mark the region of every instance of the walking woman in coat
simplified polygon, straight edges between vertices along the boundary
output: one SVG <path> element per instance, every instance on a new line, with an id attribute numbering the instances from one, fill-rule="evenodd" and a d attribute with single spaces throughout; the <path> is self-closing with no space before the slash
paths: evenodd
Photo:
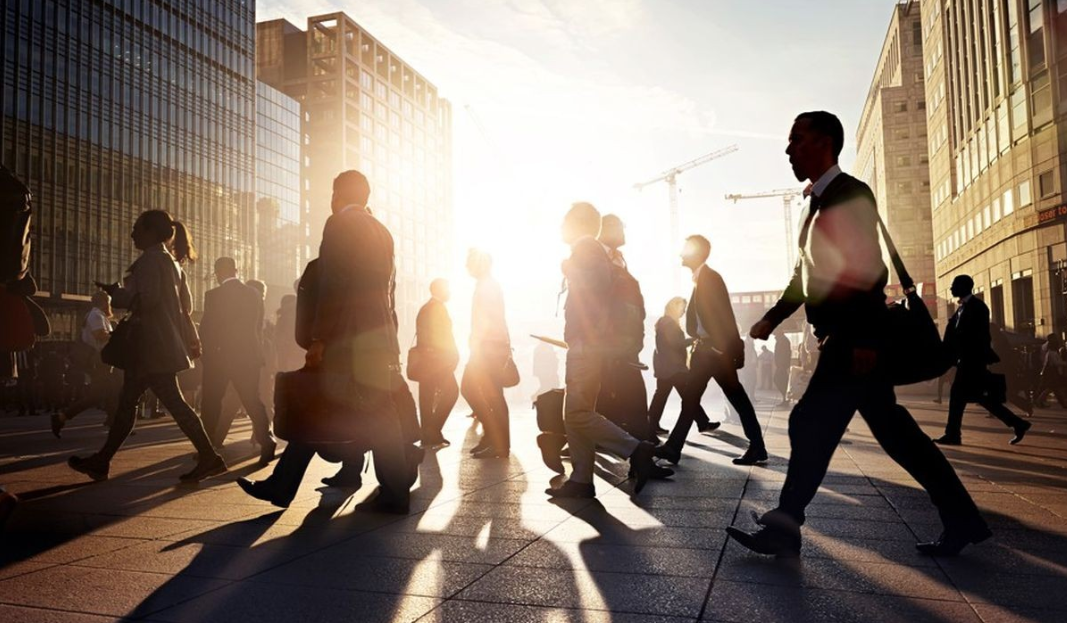
<path id="1" fill-rule="evenodd" d="M 197 259 L 188 229 L 163 210 L 150 210 L 141 214 L 135 223 L 131 236 L 141 255 L 130 267 L 124 284 L 99 285 L 111 296 L 115 307 L 129 309 L 136 327 L 135 337 L 131 342 L 131 364 L 127 367 L 114 423 L 102 450 L 89 457 L 70 457 L 69 467 L 98 481 L 107 479 L 111 460 L 134 428 L 137 401 L 150 388 L 167 409 L 198 452 L 198 461 L 193 470 L 180 476 L 181 481 L 194 482 L 226 472 L 226 464 L 214 449 L 199 418 L 183 397 L 178 385 L 177 374 L 191 367 L 191 360 L 200 356 L 200 341 L 190 315 L 192 308 L 190 291 L 180 263 Z"/>

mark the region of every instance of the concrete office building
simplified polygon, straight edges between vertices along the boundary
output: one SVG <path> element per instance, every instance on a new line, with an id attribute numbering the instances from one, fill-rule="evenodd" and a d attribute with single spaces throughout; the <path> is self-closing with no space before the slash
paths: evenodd
<path id="1" fill-rule="evenodd" d="M 266 311 L 270 319 L 277 308 L 283 295 L 296 293 L 293 286 L 307 262 L 311 251 L 308 241 L 308 202 L 304 195 L 303 116 L 300 103 L 263 82 L 256 82 L 256 194 L 255 203 L 256 219 L 254 255 L 255 274 L 267 284 Z"/>
<path id="2" fill-rule="evenodd" d="M 880 212 L 914 281 L 922 286 L 922 294 L 932 312 L 937 313 L 936 286 L 930 204 L 930 188 L 927 143 L 927 127 L 920 12 L 918 3 L 906 1 L 895 7 L 856 134 L 857 146 L 856 176 L 868 183 L 875 194 Z M 894 272 L 890 283 L 899 285 L 899 278 Z M 899 290 L 891 285 L 890 291 Z"/>
<path id="3" fill-rule="evenodd" d="M 973 275 L 980 294 L 990 307 L 993 320 L 1017 332 L 1040 335 L 1067 330 L 1064 271 L 1067 267 L 1067 210 L 1063 209 L 1064 160 L 1067 120 L 1067 2 L 1032 0 L 925 0 L 921 3 L 935 258 L 943 314 L 953 309 L 948 289 L 953 277 L 962 273 Z"/>
<path id="4" fill-rule="evenodd" d="M 371 209 L 395 236 L 397 260 L 397 304 L 402 333 L 410 334 L 418 307 L 428 297 L 427 284 L 448 269 L 452 254 L 451 105 L 438 95 L 436 87 L 342 12 L 308 18 L 306 31 L 282 19 L 257 24 L 257 77 L 301 102 L 308 117 L 306 157 L 312 255 L 321 237 L 322 226 L 329 215 L 333 178 L 345 168 L 364 171 L 372 184 Z"/>
<path id="5" fill-rule="evenodd" d="M 64 0 L 3 2 L 0 14 L 0 111 L 0 157 L 31 189 L 35 197 L 32 270 L 42 292 L 39 299 L 49 312 L 57 340 L 76 336 L 94 280 L 119 281 L 137 254 L 129 236 L 135 217 L 146 208 L 162 208 L 189 225 L 207 265 L 188 268 L 195 301 L 213 284 L 206 279 L 212 257 L 233 254 L 243 266 L 251 260 L 253 235 L 254 147 L 254 4 L 237 0 L 123 0 L 112 2 L 79 2 Z"/>

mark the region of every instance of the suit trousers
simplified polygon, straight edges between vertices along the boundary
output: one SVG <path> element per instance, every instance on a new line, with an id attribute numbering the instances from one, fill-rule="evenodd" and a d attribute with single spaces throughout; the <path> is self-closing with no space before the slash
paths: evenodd
<path id="1" fill-rule="evenodd" d="M 960 440 L 962 432 L 962 422 L 965 409 L 968 403 L 974 403 L 979 405 L 1010 428 L 1016 428 L 1025 424 L 1024 420 L 1014 413 L 1003 404 L 986 399 L 976 399 L 977 389 L 976 385 L 985 375 L 985 366 L 975 369 L 965 369 L 957 372 L 950 390 L 948 418 L 945 431 L 946 436 Z"/>
<path id="2" fill-rule="evenodd" d="M 180 429 L 191 441 L 201 457 L 210 457 L 216 454 L 200 419 L 184 399 L 174 374 L 135 375 L 128 372 L 124 376 L 123 384 L 113 423 L 108 432 L 107 440 L 97 456 L 106 461 L 110 461 L 134 429 L 137 407 L 141 397 L 150 388 L 177 423 Z"/>
<path id="3" fill-rule="evenodd" d="M 345 469 L 359 471 L 363 466 L 365 452 L 372 451 L 375 473 L 384 495 L 393 500 L 406 500 L 413 481 L 400 425 L 394 413 L 390 413 L 369 414 L 363 439 L 349 444 L 334 444 L 319 446 L 297 442 L 292 442 L 288 444 L 267 481 L 273 494 L 279 501 L 290 502 L 294 499 L 312 458 L 317 453 L 330 462 L 342 461 Z"/>
<path id="4" fill-rule="evenodd" d="M 655 429 L 660 428 L 663 413 L 672 390 L 677 391 L 680 397 L 684 396 L 686 384 L 689 376 L 689 372 L 681 372 L 666 379 L 657 379 L 656 389 L 652 398 L 649 409 L 649 415 L 650 425 Z M 694 414 L 694 421 L 703 426 L 709 424 L 710 420 L 702 406 L 699 405 L 699 413 Z"/>
<path id="5" fill-rule="evenodd" d="M 205 428 L 214 445 L 222 446 L 233 420 L 221 421 L 223 401 L 227 388 L 232 384 L 252 424 L 254 437 L 261 443 L 270 437 L 270 420 L 265 406 L 261 399 L 259 390 L 261 366 L 255 365 L 241 365 L 219 362 L 205 362 L 202 384 L 201 399 L 201 411 Z"/>
<path id="6" fill-rule="evenodd" d="M 443 438 L 442 431 L 446 421 L 457 401 L 459 392 L 458 385 L 453 371 L 447 371 L 419 383 L 418 393 L 423 443 L 427 445 L 440 442 Z"/>
<path id="7" fill-rule="evenodd" d="M 597 411 L 631 435 L 640 440 L 651 440 L 655 437 L 650 428 L 647 390 L 642 371 L 630 364 L 627 359 L 610 357 L 606 360 L 602 376 L 601 390 L 597 400 Z"/>
<path id="8" fill-rule="evenodd" d="M 493 377 L 484 361 L 480 359 L 469 361 L 464 373 L 464 380 L 466 387 L 464 395 L 484 429 L 484 442 L 501 452 L 510 451 L 510 424 L 509 409 L 504 394 L 503 388 Z"/>
<path id="9" fill-rule="evenodd" d="M 730 359 L 717 353 L 702 350 L 698 348 L 693 354 L 689 376 L 682 397 L 682 408 L 680 416 L 665 445 L 674 450 L 681 451 L 693 423 L 702 415 L 706 418 L 700 403 L 710 381 L 714 379 L 723 391 L 727 399 L 739 415 L 744 433 L 753 449 L 761 449 L 765 448 L 761 428 L 751 401 L 739 380 L 736 369 Z"/>
<path id="10" fill-rule="evenodd" d="M 804 524 L 806 506 L 812 501 L 827 472 L 832 457 L 850 421 L 857 410 L 866 422 L 875 439 L 891 458 L 907 471 L 928 493 L 946 528 L 970 529 L 984 524 L 976 506 L 948 461 L 940 450 L 922 430 L 908 411 L 897 403 L 892 383 L 881 371 L 857 377 L 852 370 L 852 349 L 851 345 L 828 343 L 820 355 L 808 388 L 789 414 L 789 433 L 791 452 L 785 482 L 780 496 L 778 509 L 788 514 L 799 524 Z"/>
<path id="11" fill-rule="evenodd" d="M 564 404 L 564 419 L 573 470 L 569 480 L 581 484 L 593 483 L 595 452 L 598 447 L 626 458 L 631 456 L 640 442 L 596 411 L 597 398 L 600 393 L 604 357 L 601 349 L 579 345 L 571 345 L 567 352 L 565 377 L 566 389 Z"/>

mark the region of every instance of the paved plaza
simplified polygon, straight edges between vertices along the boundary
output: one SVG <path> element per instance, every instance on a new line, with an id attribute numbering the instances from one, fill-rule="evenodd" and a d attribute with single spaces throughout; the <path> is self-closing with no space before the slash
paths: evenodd
<path id="1" fill-rule="evenodd" d="M 964 423 L 965 446 L 946 451 L 995 531 L 995 538 L 954 559 L 934 560 L 916 555 L 914 542 L 936 537 L 941 528 L 924 492 L 877 448 L 861 419 L 855 419 L 810 510 L 802 559 L 784 562 L 752 555 L 726 539 L 725 525 L 754 526 L 751 514 L 774 505 L 788 459 L 787 410 L 774 408 L 769 397 L 758 404 L 761 421 L 769 427 L 770 464 L 744 469 L 729 464 L 744 443 L 739 426 L 731 422 L 712 435 L 692 434 L 674 481 L 654 482 L 635 500 L 622 462 L 602 461 L 597 499 L 552 505 L 543 493 L 554 475 L 539 462 L 532 409 L 516 406 L 513 415 L 513 454 L 509 461 L 466 458 L 476 434 L 462 413 L 454 413 L 445 431 L 454 446 L 426 456 L 409 517 L 379 515 L 359 509 L 374 487 L 373 472 L 352 498 L 318 483 L 336 467 L 316 459 L 293 507 L 283 511 L 245 496 L 233 481 L 239 476 L 262 478 L 267 472 L 255 465 L 247 419 L 233 429 L 225 454 L 232 471 L 195 487 L 176 486 L 178 474 L 191 465 L 191 447 L 169 419 L 143 421 L 113 463 L 111 481 L 94 485 L 64 466 L 68 455 L 95 450 L 103 441 L 102 415 L 87 415 L 66 427 L 62 441 L 52 438 L 46 417 L 0 417 L 0 482 L 25 499 L 0 537 L 0 620 L 7 623 L 90 622 L 130 619 L 165 622 L 436 621 L 562 621 L 648 623 L 655 621 L 788 622 L 813 621 L 1067 621 L 1067 413 L 1042 409 L 1023 445 L 1009 447 L 1010 430 L 972 410 Z M 940 434 L 945 408 L 918 397 L 905 401 L 929 434 Z"/>

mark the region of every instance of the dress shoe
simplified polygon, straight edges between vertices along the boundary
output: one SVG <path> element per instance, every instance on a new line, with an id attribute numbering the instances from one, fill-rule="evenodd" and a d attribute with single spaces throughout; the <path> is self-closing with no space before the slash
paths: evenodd
<path id="1" fill-rule="evenodd" d="M 556 498 L 585 498 L 583 499 L 595 498 L 595 488 L 593 483 L 578 483 L 568 480 L 559 487 L 546 489 L 545 492 L 549 497 Z"/>
<path id="2" fill-rule="evenodd" d="M 721 422 L 709 422 L 708 424 L 702 425 L 698 424 L 698 431 L 703 434 L 704 433 L 708 433 L 717 430 L 721 426 Z"/>
<path id="3" fill-rule="evenodd" d="M 477 459 L 490 459 L 509 458 L 509 450 L 499 450 L 491 446 L 489 446 L 478 452 L 472 455 L 472 458 Z"/>
<path id="4" fill-rule="evenodd" d="M 551 470 L 559 474 L 564 474 L 565 470 L 562 460 L 560 452 L 567 441 L 566 437 L 557 433 L 540 433 L 537 438 L 537 443 L 540 450 L 543 462 Z"/>
<path id="5" fill-rule="evenodd" d="M 680 462 L 681 456 L 681 452 L 666 445 L 662 445 L 655 448 L 654 453 L 654 457 L 666 460 L 675 466 Z"/>
<path id="6" fill-rule="evenodd" d="M 425 440 L 420 445 L 425 450 L 433 451 L 442 449 L 450 446 L 452 444 L 446 439 L 442 437 L 435 440 Z"/>
<path id="7" fill-rule="evenodd" d="M 656 427 L 653 432 L 657 435 L 665 435 L 669 434 L 670 431 L 664 428 L 660 427 Z"/>
<path id="8" fill-rule="evenodd" d="M 940 437 L 933 440 L 935 444 L 947 446 L 958 446 L 962 445 L 961 438 L 957 437 L 953 437 L 948 435 L 944 435 Z"/>
<path id="9" fill-rule="evenodd" d="M 271 436 L 261 444 L 259 463 L 261 465 L 267 465 L 276 458 L 277 442 L 273 436 Z"/>
<path id="10" fill-rule="evenodd" d="M 66 423 L 67 419 L 62 412 L 53 412 L 50 417 L 51 431 L 55 438 L 61 438 L 61 432 Z"/>
<path id="11" fill-rule="evenodd" d="M 105 462 L 94 455 L 86 458 L 73 456 L 68 459 L 68 466 L 74 470 L 89 476 L 93 481 L 104 481 L 108 479 L 109 475 L 109 463 Z"/>
<path id="12" fill-rule="evenodd" d="M 2 530 L 7 521 L 14 512 L 18 502 L 17 496 L 8 492 L 2 487 L 0 487 L 0 530 Z"/>
<path id="13" fill-rule="evenodd" d="M 640 442 L 630 457 L 631 468 L 635 482 L 634 487 L 634 493 L 637 494 L 641 492 L 657 466 L 654 461 L 656 448 L 647 442 Z"/>
<path id="14" fill-rule="evenodd" d="M 483 438 L 483 439 L 476 444 L 469 452 L 470 455 L 474 455 L 487 449 L 490 445 L 488 441 Z"/>
<path id="15" fill-rule="evenodd" d="M 362 487 L 362 477 L 359 470 L 342 466 L 338 472 L 332 476 L 325 477 L 320 480 L 325 486 L 357 490 Z"/>
<path id="16" fill-rule="evenodd" d="M 221 456 L 217 455 L 209 457 L 201 457 L 194 469 L 178 477 L 180 481 L 188 483 L 194 483 L 215 476 L 225 473 L 227 470 L 227 465 Z"/>
<path id="17" fill-rule="evenodd" d="M 971 530 L 954 530 L 946 529 L 936 541 L 916 544 L 916 549 L 922 554 L 935 557 L 950 557 L 958 555 L 963 548 L 970 544 L 977 544 L 992 536 L 991 531 L 984 525 Z"/>
<path id="18" fill-rule="evenodd" d="M 736 465 L 754 465 L 766 462 L 768 459 L 768 455 L 765 448 L 755 448 L 749 447 L 743 455 L 732 460 L 732 463 Z"/>
<path id="19" fill-rule="evenodd" d="M 799 556 L 801 545 L 801 538 L 798 524 L 780 511 L 771 511 L 755 521 L 761 526 L 759 530 L 751 533 L 732 526 L 726 528 L 727 534 L 741 545 L 754 552 L 784 558 L 794 558 Z"/>
<path id="20" fill-rule="evenodd" d="M 664 480 L 672 477 L 675 473 L 673 469 L 668 468 L 655 464 L 649 474 L 649 480 Z M 628 478 L 635 478 L 635 473 L 632 466 L 628 473 Z"/>
<path id="21" fill-rule="evenodd" d="M 1015 445 L 1021 442 L 1029 429 L 1032 427 L 1032 422 L 1024 421 L 1014 429 L 1015 433 L 1015 437 L 1009 442 L 1011 445 Z"/>
<path id="22" fill-rule="evenodd" d="M 247 478 L 241 477 L 236 482 L 245 493 L 254 498 L 271 503 L 273 505 L 282 508 L 288 508 L 291 501 L 280 500 L 275 492 L 273 491 L 269 480 L 261 481 L 253 481 Z"/>

